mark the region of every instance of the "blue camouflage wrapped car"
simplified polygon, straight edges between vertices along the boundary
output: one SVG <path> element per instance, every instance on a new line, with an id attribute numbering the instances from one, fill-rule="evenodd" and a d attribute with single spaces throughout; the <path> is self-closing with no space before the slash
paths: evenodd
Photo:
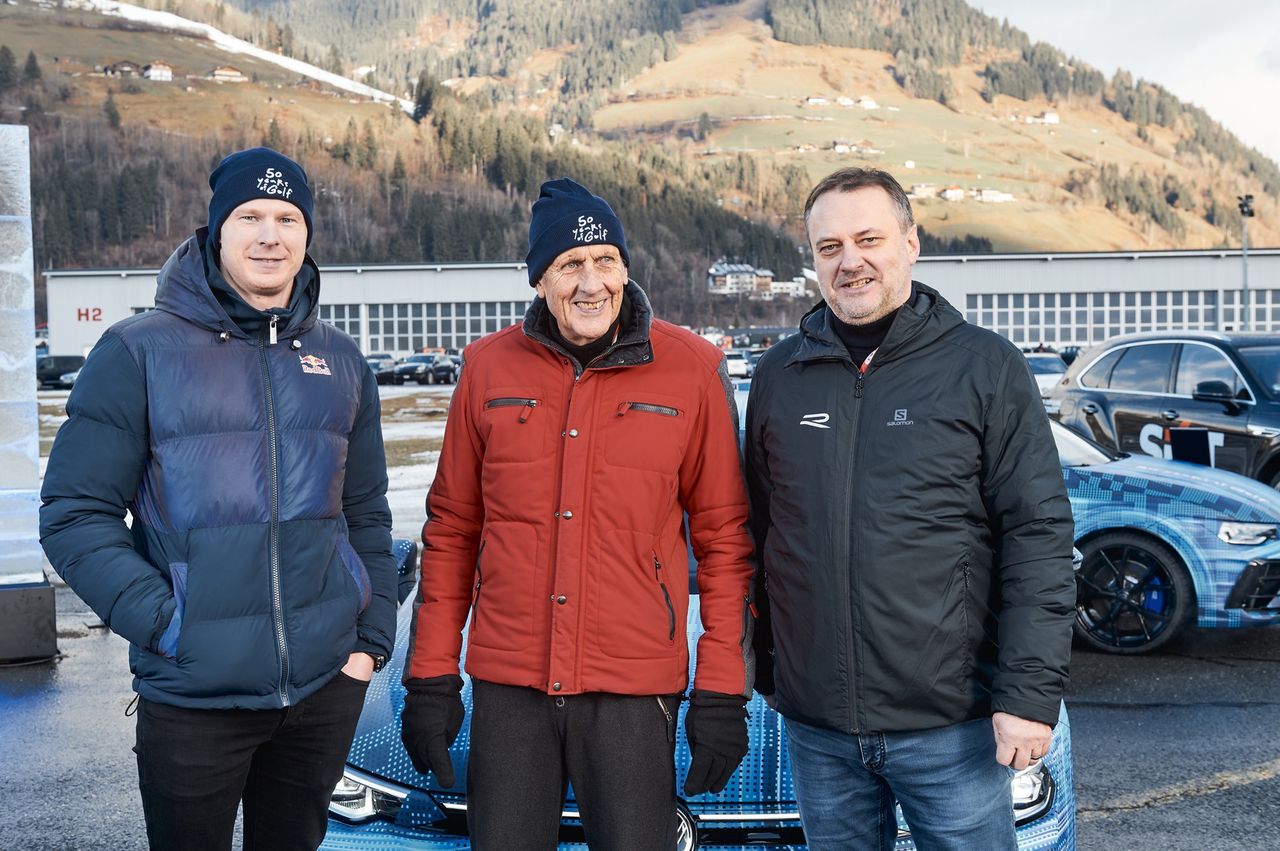
<path id="1" fill-rule="evenodd" d="M 469 739 L 466 723 L 450 751 L 458 774 L 453 788 L 441 788 L 433 775 L 418 774 L 400 741 L 400 717 L 405 693 L 400 681 L 412 615 L 412 571 L 417 552 L 408 541 L 395 542 L 404 578 L 395 655 L 371 683 L 344 775 L 331 800 L 329 829 L 322 849 L 440 851 L 469 848 L 466 824 L 466 768 Z M 803 849 L 805 845 L 791 780 L 781 718 L 755 694 L 749 704 L 750 752 L 723 791 L 680 801 L 679 851 L 703 847 L 721 849 Z M 1011 779 L 1020 849 L 1073 849 L 1075 840 L 1074 795 L 1069 723 L 1063 707 L 1049 754 L 1040 762 Z M 586 848 L 571 788 L 562 819 L 562 848 Z M 701 633 L 696 588 L 692 587 L 688 629 L 691 665 L 696 665 L 696 642 Z M 684 710 L 682 705 L 676 754 L 677 782 L 682 785 L 691 758 L 683 732 Z M 908 826 L 900 819 L 899 849 L 913 849 Z M 470 712 L 470 681 L 464 676 L 463 702 Z"/>

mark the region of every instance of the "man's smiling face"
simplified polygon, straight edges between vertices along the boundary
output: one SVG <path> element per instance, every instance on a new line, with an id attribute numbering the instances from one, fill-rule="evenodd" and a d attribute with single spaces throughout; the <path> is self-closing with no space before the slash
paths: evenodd
<path id="1" fill-rule="evenodd" d="M 219 266 L 226 280 L 249 305 L 260 310 L 287 306 L 293 282 L 305 258 L 308 232 L 306 222 L 300 210 L 291 203 L 276 199 L 254 199 L 237 206 L 223 223 L 219 236 Z"/>
<path id="2" fill-rule="evenodd" d="M 564 339 L 575 345 L 584 345 L 599 339 L 607 332 L 619 313 L 627 278 L 627 270 L 618 249 L 614 245 L 600 244 L 573 248 L 561 253 L 550 265 L 536 286 L 537 294 L 545 299 Z"/>
<path id="3" fill-rule="evenodd" d="M 915 224 L 904 229 L 890 195 L 878 186 L 868 186 L 849 191 L 834 190 L 817 197 L 806 221 L 818 281 L 823 297 L 835 315 L 846 324 L 861 325 L 880 320 L 908 300 L 911 289 L 911 269 L 919 254 L 919 241 Z"/>

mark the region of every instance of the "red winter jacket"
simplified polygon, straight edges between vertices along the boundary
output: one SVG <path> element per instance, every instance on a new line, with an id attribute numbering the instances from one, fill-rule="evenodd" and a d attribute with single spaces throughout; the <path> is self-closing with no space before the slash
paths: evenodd
<path id="1" fill-rule="evenodd" d="M 683 518 L 688 514 L 705 634 L 698 640 L 697 689 L 749 696 L 752 680 L 750 593 L 752 543 L 746 530 L 747 504 L 738 451 L 736 411 L 720 351 L 694 334 L 653 318 L 643 290 L 629 282 L 625 291 L 630 319 L 613 345 L 581 373 L 547 334 L 552 319 L 542 299 L 536 299 L 523 322 L 469 345 L 450 413 L 437 474 L 429 494 L 422 576 L 406 678 L 457 674 L 463 625 L 472 613 L 465 670 L 478 679 L 553 693 L 659 694 L 680 692 L 687 686 L 687 554 Z"/>

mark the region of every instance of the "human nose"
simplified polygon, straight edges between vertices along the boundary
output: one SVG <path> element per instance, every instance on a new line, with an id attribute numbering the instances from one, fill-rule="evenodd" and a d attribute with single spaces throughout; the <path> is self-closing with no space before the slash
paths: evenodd
<path id="1" fill-rule="evenodd" d="M 257 242 L 264 244 L 275 244 L 280 240 L 278 224 L 270 219 L 262 219 L 259 224 L 259 229 L 257 235 Z"/>
<path id="2" fill-rule="evenodd" d="M 605 272 L 603 268 L 593 261 L 589 261 L 584 264 L 582 277 L 580 283 L 580 289 L 590 292 L 595 292 L 604 287 Z"/>
<path id="3" fill-rule="evenodd" d="M 839 267 L 842 272 L 852 272 L 861 270 L 864 264 L 864 259 L 862 253 L 855 242 L 841 246 L 839 261 Z"/>

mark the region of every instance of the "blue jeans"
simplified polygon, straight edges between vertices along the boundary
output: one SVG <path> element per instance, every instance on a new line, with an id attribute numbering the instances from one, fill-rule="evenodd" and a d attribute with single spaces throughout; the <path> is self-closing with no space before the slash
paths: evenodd
<path id="1" fill-rule="evenodd" d="M 1017 849 L 1010 784 L 1013 770 L 996 762 L 993 728 L 989 717 L 947 727 L 915 732 L 850 735 L 785 719 L 791 774 L 810 851 L 892 851 L 897 832 L 894 802 L 900 805 L 917 847 L 923 851 L 941 849 L 997 851 Z"/>

